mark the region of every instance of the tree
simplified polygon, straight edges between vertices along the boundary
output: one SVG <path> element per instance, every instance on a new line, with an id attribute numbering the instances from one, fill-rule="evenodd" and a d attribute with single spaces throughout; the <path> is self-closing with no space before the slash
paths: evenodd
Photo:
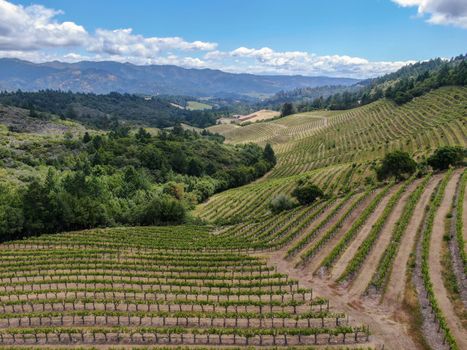
<path id="1" fill-rule="evenodd" d="M 284 117 L 290 115 L 294 113 L 294 108 L 292 103 L 289 103 L 287 102 L 283 104 L 281 110 L 281 117 Z"/>
<path id="2" fill-rule="evenodd" d="M 285 194 L 279 194 L 270 202 L 269 206 L 270 210 L 274 213 L 278 213 L 283 211 L 286 210 L 292 209 L 296 204 L 291 197 Z"/>
<path id="3" fill-rule="evenodd" d="M 444 146 L 446 147 L 441 147 L 435 150 L 434 154 L 428 158 L 428 164 L 433 168 L 439 170 L 447 169 L 451 166 L 462 165 L 467 154 L 467 150 L 465 148 L 458 146 Z"/>
<path id="4" fill-rule="evenodd" d="M 417 164 L 409 154 L 405 152 L 401 151 L 393 151 L 395 152 L 388 153 L 382 161 L 381 166 L 376 170 L 377 174 L 378 180 L 382 180 L 386 179 L 390 177 L 394 177 L 399 180 L 403 179 L 405 176 L 413 174 L 417 168 Z"/>
<path id="5" fill-rule="evenodd" d="M 141 126 L 135 136 L 137 140 L 143 143 L 145 143 L 149 141 L 152 135 L 143 128 Z"/>
<path id="6" fill-rule="evenodd" d="M 29 110 L 29 117 L 34 118 L 38 118 L 39 116 L 37 112 L 35 111 L 34 107 L 31 107 Z"/>
<path id="7" fill-rule="evenodd" d="M 203 165 L 201 161 L 196 158 L 192 158 L 189 162 L 188 164 L 187 173 L 188 175 L 195 176 L 199 177 L 203 175 L 204 170 L 203 169 Z"/>
<path id="8" fill-rule="evenodd" d="M 85 132 L 84 137 L 83 135 L 83 140 L 82 140 L 85 144 L 89 143 L 92 139 L 88 132 Z"/>
<path id="9" fill-rule="evenodd" d="M 317 186 L 311 183 L 306 181 L 307 182 L 299 182 L 298 186 L 293 190 L 292 194 L 298 201 L 300 204 L 305 205 L 309 204 L 315 201 L 316 199 L 324 197 L 324 192 Z"/>
<path id="10" fill-rule="evenodd" d="M 265 146 L 263 153 L 263 155 L 267 162 L 268 162 L 273 165 L 275 165 L 277 161 L 274 151 L 269 143 Z"/>

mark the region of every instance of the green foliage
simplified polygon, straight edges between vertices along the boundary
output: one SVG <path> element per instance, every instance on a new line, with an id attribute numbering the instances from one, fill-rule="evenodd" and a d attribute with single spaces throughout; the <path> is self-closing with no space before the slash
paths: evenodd
<path id="1" fill-rule="evenodd" d="M 369 286 L 372 286 L 379 290 L 384 289 L 389 281 L 389 276 L 392 270 L 393 262 L 396 257 L 403 236 L 406 231 L 417 204 L 423 193 L 431 177 L 430 175 L 427 175 L 410 196 L 405 205 L 401 216 L 394 227 L 391 240 L 379 261 L 378 266 L 373 276 Z"/>
<path id="2" fill-rule="evenodd" d="M 377 176 L 379 180 L 383 180 L 392 177 L 394 177 L 399 180 L 403 179 L 404 177 L 415 173 L 417 168 L 417 164 L 408 153 L 401 151 L 393 151 L 395 152 L 388 153 L 382 161 L 381 166 L 377 170 Z"/>
<path id="3" fill-rule="evenodd" d="M 334 247 L 330 253 L 323 260 L 320 265 L 328 268 L 332 267 L 337 260 L 345 250 L 367 220 L 374 211 L 383 198 L 388 192 L 390 188 L 390 185 L 388 185 L 379 193 L 375 197 L 371 202 L 364 210 L 360 216 L 354 221 L 351 227 Z"/>
<path id="4" fill-rule="evenodd" d="M 265 145 L 264 152 L 264 156 L 265 160 L 271 164 L 273 164 L 275 165 L 277 161 L 274 151 L 272 148 L 272 147 L 269 143 Z"/>
<path id="5" fill-rule="evenodd" d="M 457 197 L 456 206 L 456 238 L 459 248 L 459 252 L 461 259 L 463 263 L 463 269 L 465 274 L 467 274 L 467 255 L 464 248 L 465 247 L 464 232 L 466 223 L 464 222 L 463 217 L 464 199 L 467 181 L 467 171 L 464 171 L 461 177 L 459 184 L 459 189 Z"/>
<path id="6" fill-rule="evenodd" d="M 407 103 L 413 99 L 441 86 L 456 85 L 464 86 L 467 82 L 467 56 L 461 55 L 448 61 L 443 60 L 439 58 L 427 61 L 408 65 L 393 73 L 388 74 L 379 78 L 366 80 L 357 84 L 364 87 L 359 89 L 337 87 L 333 90 L 340 91 L 331 95 L 327 91 L 327 98 L 318 97 L 310 103 L 300 106 L 300 110 L 327 109 L 331 109 L 335 110 L 348 109 L 371 103 L 383 97 L 390 99 L 399 104 Z"/>
<path id="7" fill-rule="evenodd" d="M 434 154 L 428 158 L 428 164 L 433 168 L 437 170 L 442 170 L 447 169 L 451 166 L 455 166 L 462 165 L 467 154 L 467 150 L 460 146 L 445 146 L 439 148 L 435 150 Z"/>
<path id="8" fill-rule="evenodd" d="M 180 122 L 185 122 L 191 125 L 203 128 L 215 124 L 218 111 L 202 110 L 191 111 L 187 109 L 182 109 L 172 106 L 170 98 L 158 97 L 153 97 L 149 99 L 140 96 L 113 92 L 105 95 L 100 95 L 89 93 L 78 93 L 48 90 L 33 92 L 18 91 L 14 92 L 0 92 L 0 104 L 30 109 L 30 116 L 36 118 L 41 117 L 38 111 L 57 115 L 64 119 L 66 118 L 79 121 L 99 128 L 110 129 L 115 120 L 124 121 L 164 128 Z"/>
<path id="9" fill-rule="evenodd" d="M 239 146 L 222 145 L 216 140 L 179 128 L 153 136 L 141 127 L 133 136 L 127 127 L 117 123 L 109 133 L 92 136 L 87 132 L 81 139 L 67 134 L 62 141 L 55 141 L 46 148 L 49 152 L 41 152 L 37 145 L 23 150 L 38 164 L 46 164 L 50 167 L 46 179 L 36 178 L 17 188 L 5 186 L 0 189 L 0 240 L 42 233 L 118 225 L 153 225 L 178 224 L 185 221 L 187 211 L 216 192 L 232 187 L 246 184 L 267 172 L 274 165 L 265 158 L 272 155 L 255 144 Z M 15 158 L 17 153 L 9 152 L 4 155 L 19 161 L 30 161 L 24 158 Z"/>
<path id="10" fill-rule="evenodd" d="M 302 182 L 304 183 L 299 183 L 297 187 L 293 190 L 292 194 L 298 201 L 301 205 L 305 205 L 309 204 L 313 202 L 319 198 L 324 198 L 324 192 L 317 186 L 309 182 Z"/>
<path id="11" fill-rule="evenodd" d="M 281 117 L 284 117 L 295 113 L 294 107 L 292 103 L 287 102 L 283 104 L 281 108 Z"/>
<path id="12" fill-rule="evenodd" d="M 289 196 L 285 194 L 279 194 L 271 201 L 269 206 L 271 210 L 273 213 L 277 213 L 294 208 L 296 205 L 295 201 Z"/>
<path id="13" fill-rule="evenodd" d="M 438 304 L 436 297 L 433 290 L 433 283 L 431 280 L 429 271 L 430 269 L 429 264 L 430 244 L 434 221 L 436 213 L 442 201 L 446 187 L 452 175 L 452 171 L 449 171 L 441 182 L 427 211 L 425 223 L 422 233 L 422 264 L 421 269 L 422 273 L 422 277 L 428 300 L 439 325 L 439 328 L 443 330 L 447 344 L 449 345 L 450 349 L 457 350 L 459 347 L 447 324 L 445 317 L 441 309 Z"/>
<path id="14" fill-rule="evenodd" d="M 357 274 L 381 233 L 386 222 L 408 186 L 412 179 L 410 179 L 401 186 L 399 190 L 392 195 L 382 213 L 372 227 L 368 235 L 355 254 L 349 262 L 344 271 L 338 278 L 337 281 L 341 282 L 345 280 L 353 278 Z"/>

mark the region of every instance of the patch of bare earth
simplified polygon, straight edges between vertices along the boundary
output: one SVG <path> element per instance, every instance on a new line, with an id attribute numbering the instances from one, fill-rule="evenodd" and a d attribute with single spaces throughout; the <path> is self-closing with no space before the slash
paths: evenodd
<path id="1" fill-rule="evenodd" d="M 380 259 L 390 242 L 394 228 L 402 213 L 408 199 L 418 184 L 420 182 L 416 181 L 409 185 L 387 218 L 376 242 L 375 243 L 373 248 L 367 257 L 359 273 L 353 280 L 350 288 L 349 293 L 358 296 L 362 295 L 370 282 L 372 277 L 376 270 Z"/>
<path id="2" fill-rule="evenodd" d="M 407 325 L 399 321 L 392 320 L 385 307 L 377 304 L 370 300 L 364 299 L 359 296 L 349 294 L 347 290 L 339 290 L 334 287 L 332 281 L 319 278 L 313 278 L 313 270 L 308 267 L 304 269 L 299 269 L 294 267 L 294 262 L 285 260 L 284 257 L 287 250 L 291 244 L 275 252 L 261 254 L 261 256 L 268 259 L 268 265 L 276 267 L 278 272 L 288 274 L 290 278 L 298 279 L 301 286 L 307 288 L 311 288 L 316 296 L 321 296 L 329 299 L 331 307 L 347 313 L 351 324 L 362 324 L 369 325 L 371 333 L 370 342 L 369 346 L 374 346 L 378 349 L 392 349 L 396 350 L 405 349 L 417 349 L 419 348 L 410 335 Z"/>
<path id="3" fill-rule="evenodd" d="M 305 268 L 313 272 L 317 270 L 319 266 L 322 261 L 331 251 L 334 247 L 340 240 L 345 233 L 349 230 L 354 222 L 358 218 L 373 199 L 377 192 L 374 192 L 360 203 L 357 206 L 351 213 L 344 221 L 342 225 L 337 231 L 336 233 L 312 259 L 311 261 Z"/>
<path id="4" fill-rule="evenodd" d="M 425 209 L 429 202 L 431 195 L 438 184 L 442 177 L 438 175 L 431 179 L 421 196 L 416 206 L 400 244 L 399 250 L 394 261 L 391 273 L 386 290 L 381 301 L 395 310 L 399 308 L 404 297 L 405 285 L 405 278 L 407 271 L 407 263 L 414 246 L 418 228 L 419 228 L 423 221 Z"/>
<path id="5" fill-rule="evenodd" d="M 467 349 L 467 332 L 462 326 L 461 320 L 457 317 L 452 304 L 448 297 L 448 293 L 443 283 L 441 256 L 443 240 L 445 233 L 445 220 L 448 213 L 450 212 L 452 200 L 456 192 L 456 185 L 459 178 L 459 173 L 456 173 L 450 180 L 447 185 L 443 199 L 434 219 L 432 235 L 431 236 L 429 258 L 429 272 L 430 278 L 433 284 L 433 291 L 439 306 L 446 320 L 447 324 L 458 344 L 460 349 Z"/>
<path id="6" fill-rule="evenodd" d="M 372 227 L 376 222 L 378 218 L 382 213 L 395 189 L 396 188 L 392 188 L 385 196 L 377 206 L 366 222 L 363 226 L 359 231 L 356 238 L 349 245 L 345 251 L 337 261 L 334 266 L 331 270 L 330 277 L 331 280 L 336 280 L 344 271 L 347 265 L 353 257 L 356 252 L 362 243 L 366 238 L 371 230 Z"/>

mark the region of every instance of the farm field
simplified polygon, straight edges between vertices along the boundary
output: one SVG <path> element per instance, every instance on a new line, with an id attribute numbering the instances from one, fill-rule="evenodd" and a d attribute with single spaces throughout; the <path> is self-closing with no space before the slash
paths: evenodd
<path id="1" fill-rule="evenodd" d="M 241 116 L 239 119 L 240 123 L 245 123 L 249 122 L 254 123 L 259 121 L 263 121 L 267 120 L 272 119 L 279 116 L 281 112 L 270 110 L 260 110 L 247 115 Z"/>
<path id="2" fill-rule="evenodd" d="M 186 108 L 189 110 L 201 110 L 212 109 L 212 107 L 211 105 L 196 101 L 188 101 L 187 106 Z"/>
<path id="3" fill-rule="evenodd" d="M 384 99 L 352 110 L 308 112 L 247 126 L 217 125 L 209 129 L 225 136 L 227 144 L 272 143 L 278 164 L 263 177 L 247 185 L 221 192 L 195 208 L 193 214 L 207 223 L 200 226 L 135 227 L 99 229 L 33 237 L 0 244 L 0 346 L 176 346 L 285 348 L 289 347 L 347 349 L 423 349 L 424 341 L 436 349 L 467 349 L 465 295 L 460 293 L 455 304 L 450 287 L 443 278 L 448 268 L 441 260 L 442 251 L 449 256 L 459 291 L 465 291 L 466 253 L 465 249 L 467 212 L 466 195 L 467 172 L 464 167 L 377 185 L 374 169 L 377 161 L 390 151 L 405 150 L 420 162 L 442 145 L 466 145 L 467 88 L 445 86 L 401 106 Z M 306 177 L 329 195 L 313 203 L 275 214 L 270 213 L 269 202 L 279 194 L 290 194 L 299 179 Z"/>

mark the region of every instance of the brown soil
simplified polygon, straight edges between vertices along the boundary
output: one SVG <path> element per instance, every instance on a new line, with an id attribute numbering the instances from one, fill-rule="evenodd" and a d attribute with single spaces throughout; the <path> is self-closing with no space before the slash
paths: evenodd
<path id="1" fill-rule="evenodd" d="M 391 274 L 389 280 L 386 291 L 383 297 L 382 302 L 397 309 L 400 305 L 404 297 L 405 285 L 405 278 L 407 271 L 407 263 L 415 242 L 417 231 L 422 223 L 425 209 L 429 202 L 431 194 L 443 176 L 436 176 L 431 179 L 421 196 L 416 206 L 413 214 L 410 220 L 405 233 L 400 244 L 399 250 L 394 261 Z"/>
<path id="2" fill-rule="evenodd" d="M 452 304 L 449 299 L 448 293 L 443 284 L 442 272 L 441 255 L 443 240 L 445 233 L 445 219 L 451 208 L 452 199 L 455 195 L 457 181 L 460 173 L 456 173 L 450 180 L 446 188 L 445 194 L 434 220 L 430 244 L 429 263 L 430 268 L 429 271 L 430 278 L 433 284 L 433 290 L 439 306 L 446 320 L 447 324 L 458 344 L 460 349 L 467 349 L 467 333 L 462 326 L 461 320 L 457 317 Z"/>
<path id="3" fill-rule="evenodd" d="M 340 258 L 336 262 L 331 272 L 330 277 L 333 281 L 341 275 L 361 244 L 365 240 L 371 229 L 383 211 L 395 189 L 396 188 L 392 188 L 389 192 L 381 201 L 359 231 L 353 242 L 351 242 Z"/>
<path id="4" fill-rule="evenodd" d="M 390 242 L 394 228 L 402 213 L 406 203 L 411 194 L 418 184 L 420 182 L 416 181 L 409 185 L 397 203 L 388 217 L 378 238 L 366 259 L 364 264 L 359 273 L 353 280 L 350 290 L 350 293 L 356 296 L 358 295 L 362 295 L 368 286 L 375 271 L 378 265 L 379 260 Z"/>

